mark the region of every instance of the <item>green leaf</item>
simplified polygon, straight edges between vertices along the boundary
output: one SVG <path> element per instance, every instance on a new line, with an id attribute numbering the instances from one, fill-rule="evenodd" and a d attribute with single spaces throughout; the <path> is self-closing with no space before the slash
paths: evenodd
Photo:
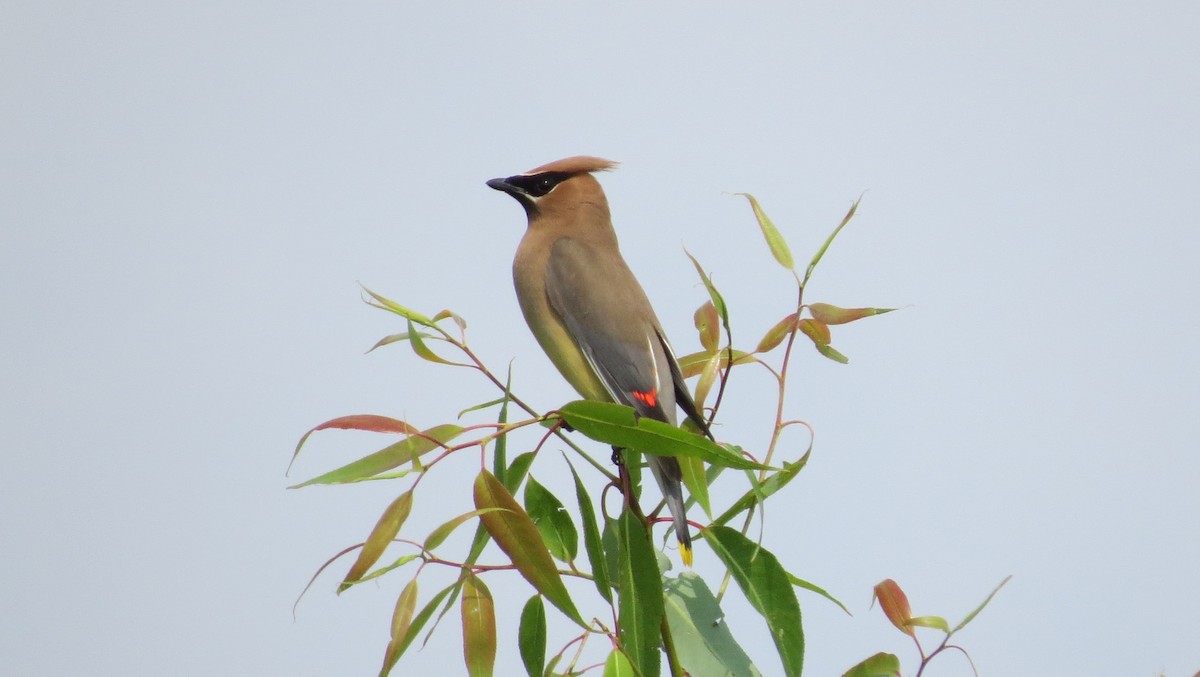
<path id="1" fill-rule="evenodd" d="M 707 352 L 702 351 L 683 356 L 677 359 L 683 375 L 685 379 L 700 375 L 712 357 Z M 733 350 L 733 365 L 737 365 L 750 363 L 757 361 L 754 355 L 740 350 Z M 729 350 L 719 350 L 720 361 L 719 367 L 723 369 L 729 365 Z"/>
<path id="2" fill-rule="evenodd" d="M 908 619 L 907 623 L 909 626 L 926 627 L 941 630 L 947 634 L 951 633 L 948 623 L 944 618 L 937 616 L 922 616 Z"/>
<path id="3" fill-rule="evenodd" d="M 828 325 L 835 325 L 849 323 L 867 317 L 892 312 L 896 308 L 857 308 L 847 309 L 823 303 L 814 303 L 807 306 L 813 318 L 818 321 Z"/>
<path id="4" fill-rule="evenodd" d="M 432 351 L 425 342 L 420 333 L 415 330 L 412 320 L 409 320 L 409 329 L 408 336 L 410 344 L 415 354 L 424 359 L 431 362 L 455 366 L 469 366 L 469 365 L 448 360 L 441 357 Z"/>
<path id="5" fill-rule="evenodd" d="M 741 677 L 761 676 L 760 672 L 732 635 L 718 601 L 701 578 L 693 572 L 683 572 L 679 577 L 666 579 L 665 611 L 677 653 L 684 668 L 692 675 L 729 675 Z"/>
<path id="6" fill-rule="evenodd" d="M 720 318 L 712 300 L 706 302 L 694 312 L 694 324 L 699 333 L 699 338 L 704 350 L 710 354 L 718 352 L 720 337 Z"/>
<path id="7" fill-rule="evenodd" d="M 556 496 L 531 476 L 526 484 L 524 495 L 525 508 L 536 526 L 552 556 L 564 562 L 572 562 L 578 554 L 578 533 L 570 515 Z"/>
<path id="8" fill-rule="evenodd" d="M 547 627 L 545 609 L 540 595 L 534 594 L 524 606 L 520 616 L 518 635 L 520 655 L 529 677 L 541 677 L 545 666 L 545 658 L 547 639 Z"/>
<path id="9" fill-rule="evenodd" d="M 794 270 L 794 262 L 787 244 L 783 237 L 757 201 L 755 197 L 748 193 L 735 193 L 747 198 L 751 205 L 756 218 L 771 251 L 776 260 L 784 267 L 790 270 Z"/>
<path id="10" fill-rule="evenodd" d="M 755 506 L 790 483 L 806 465 L 811 449 L 798 461 L 793 463 L 784 462 L 782 470 L 771 474 L 761 483 L 757 483 L 723 513 L 713 521 L 713 525 L 723 525 L 742 512 Z"/>
<path id="11" fill-rule="evenodd" d="M 429 533 L 423 544 L 423 548 L 427 551 L 431 551 L 435 549 L 444 542 L 447 537 L 459 526 L 465 522 L 489 512 L 503 509 L 501 508 L 490 508 L 492 509 L 475 510 L 462 514 L 444 523 Z"/>
<path id="12" fill-rule="evenodd" d="M 726 353 L 721 352 L 713 353 L 704 365 L 695 389 L 694 398 L 693 398 L 698 410 L 703 411 L 704 404 L 707 397 L 718 376 L 723 357 L 727 357 Z"/>
<path id="13" fill-rule="evenodd" d="M 710 296 L 710 298 L 727 331 L 729 330 L 728 319 L 728 310 L 723 298 L 712 282 L 709 276 L 703 269 L 696 258 L 685 249 L 685 253 L 692 262 L 704 285 Z"/>
<path id="14" fill-rule="evenodd" d="M 503 404 L 508 400 L 504 396 L 490 401 L 471 406 L 459 412 L 457 418 L 461 419 L 466 414 L 472 412 L 486 409 L 498 405 Z"/>
<path id="15" fill-rule="evenodd" d="M 678 461 L 681 467 L 683 484 L 687 487 L 690 496 L 704 511 L 707 517 L 711 517 L 711 508 L 705 464 L 700 459 L 692 457 L 680 457 Z"/>
<path id="16" fill-rule="evenodd" d="M 504 486 L 512 493 L 514 493 L 524 480 L 532 463 L 536 457 L 536 452 L 530 451 L 518 455 L 508 467 L 505 474 Z"/>
<path id="17" fill-rule="evenodd" d="M 290 487 L 294 489 L 317 484 L 336 484 L 354 482 L 367 479 L 413 460 L 434 449 L 443 448 L 450 441 L 462 433 L 465 429 L 455 425 L 446 424 L 433 427 L 388 446 L 376 452 L 351 463 L 307 481 Z"/>
<path id="18" fill-rule="evenodd" d="M 1001 588 L 1010 581 L 1013 575 L 1009 575 L 1002 580 L 992 591 L 985 600 L 967 615 L 953 630 L 955 632 L 959 631 L 975 618 L 990 602 L 994 596 L 998 593 Z"/>
<path id="19" fill-rule="evenodd" d="M 584 535 L 584 543 L 595 586 L 602 597 L 611 604 L 610 575 L 595 514 L 591 500 L 580 478 L 572 464 L 567 460 L 574 479 L 576 492 Z"/>
<path id="20" fill-rule="evenodd" d="M 474 499 L 476 507 L 481 509 L 499 507 L 505 510 L 486 513 L 481 517 L 488 532 L 530 584 L 572 620 L 587 630 L 587 625 L 574 605 L 548 550 L 532 520 L 502 484 L 489 472 L 481 470 L 474 483 Z"/>
<path id="21" fill-rule="evenodd" d="M 848 363 L 848 359 L 830 346 L 831 334 L 828 325 L 813 319 L 801 319 L 797 325 L 799 330 L 811 339 L 819 353 L 833 360 L 844 364 Z"/>
<path id="22" fill-rule="evenodd" d="M 790 582 L 795 586 L 815 593 L 823 597 L 837 605 L 848 615 L 852 615 L 846 606 L 821 587 L 805 580 L 799 578 L 789 572 L 788 571 L 787 575 Z"/>
<path id="23" fill-rule="evenodd" d="M 632 664 L 627 656 L 619 649 L 613 649 L 607 657 L 604 668 L 603 677 L 638 677 Z"/>
<path id="24" fill-rule="evenodd" d="M 441 331 L 436 325 L 432 319 L 392 301 L 374 292 L 367 287 L 363 286 L 364 291 L 374 299 L 375 303 L 368 302 L 368 304 L 378 308 L 392 312 L 412 322 Z"/>
<path id="25" fill-rule="evenodd" d="M 559 410 L 559 414 L 574 429 L 594 440 L 622 448 L 661 456 L 694 457 L 709 463 L 737 469 L 772 469 L 768 466 L 753 462 L 704 437 L 681 429 L 664 422 L 638 416 L 630 407 L 614 403 L 579 400 L 567 404 Z"/>
<path id="26" fill-rule="evenodd" d="M 765 619 L 782 662 L 785 674 L 789 677 L 797 677 L 801 673 L 805 644 L 799 604 L 786 572 L 772 553 L 753 542 L 736 530 L 726 526 L 713 526 L 704 530 L 705 537 L 714 552 L 728 569 L 750 603 Z"/>
<path id="27" fill-rule="evenodd" d="M 896 655 L 885 653 L 878 653 L 863 661 L 843 674 L 843 677 L 900 677 L 900 661 Z"/>
<path id="28" fill-rule="evenodd" d="M 840 232 L 849 222 L 855 214 L 861 198 L 855 200 L 851 207 L 841 222 L 832 232 L 814 256 L 807 268 L 802 282 L 801 287 L 806 285 L 817 265 L 823 257 L 829 247 Z"/>
<path id="29" fill-rule="evenodd" d="M 393 636 L 387 648 L 383 666 L 380 672 L 380 677 L 386 676 L 401 656 L 411 644 L 443 598 L 451 592 L 458 584 L 456 583 L 445 588 L 432 598 L 412 620 L 407 626 L 400 628 L 403 632 L 398 632 L 394 622 L 393 629 Z M 416 591 L 415 581 L 409 585 L 413 586 L 412 593 L 415 598 Z"/>
<path id="30" fill-rule="evenodd" d="M 413 500 L 413 490 L 409 489 L 393 501 L 385 510 L 360 550 L 357 558 L 337 590 L 339 594 L 344 591 L 361 578 L 378 560 L 396 536 L 411 511 Z"/>
<path id="31" fill-rule="evenodd" d="M 617 522 L 619 595 L 618 606 L 618 643 L 641 676 L 646 677 L 658 676 L 660 672 L 660 635 L 664 612 L 662 582 L 649 534 L 643 521 L 626 507 Z"/>
<path id="32" fill-rule="evenodd" d="M 776 347 L 793 331 L 797 328 L 798 313 L 792 313 L 781 320 L 769 330 L 760 341 L 755 350 L 756 353 L 763 353 L 771 351 Z"/>
<path id="33" fill-rule="evenodd" d="M 493 673 L 497 643 L 493 600 L 490 592 L 481 579 L 467 572 L 464 584 L 461 605 L 464 654 L 468 675 L 472 677 L 490 677 Z"/>

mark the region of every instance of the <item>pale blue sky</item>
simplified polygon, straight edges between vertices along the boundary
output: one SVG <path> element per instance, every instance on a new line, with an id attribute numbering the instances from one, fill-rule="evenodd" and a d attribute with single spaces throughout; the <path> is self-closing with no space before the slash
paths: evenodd
<path id="1" fill-rule="evenodd" d="M 382 413 L 430 426 L 493 394 L 479 380 L 420 362 L 401 346 L 363 356 L 377 338 L 403 329 L 391 317 L 360 304 L 358 282 L 428 313 L 448 306 L 468 318 L 472 341 L 497 369 L 513 358 L 516 388 L 544 409 L 572 398 L 519 319 L 508 266 L 524 225 L 519 207 L 482 183 L 570 154 L 595 154 L 623 162 L 604 178 L 625 253 L 681 353 L 696 349 L 690 314 L 705 299 L 681 247 L 699 257 L 725 293 L 747 345 L 788 310 L 788 278 L 771 260 L 739 191 L 755 192 L 804 261 L 863 190 L 862 209 L 820 268 L 809 300 L 906 309 L 834 331 L 848 367 L 801 352 L 788 408 L 819 431 L 810 467 L 769 509 L 764 540 L 792 570 L 842 597 L 855 617 L 804 594 L 808 675 L 835 675 L 875 651 L 895 651 L 915 673 L 912 648 L 869 603 L 872 585 L 888 576 L 904 585 L 917 613 L 960 618 L 1008 573 L 1014 580 L 961 637 L 983 675 L 1096 674 L 1185 677 L 1200 669 L 1200 498 L 1194 422 L 1200 398 L 1196 296 L 1200 247 L 1192 198 L 1200 176 L 1200 11 L 1194 3 L 778 3 L 738 10 L 707 2 L 628 7 L 541 4 L 89 3 L 7 2 L 0 11 L 0 419 L 5 435 L 0 513 L 0 656 L 8 674 L 375 675 L 393 604 L 407 571 L 335 598 L 336 574 L 324 576 L 291 618 L 291 602 L 323 559 L 363 537 L 402 483 L 285 491 L 284 486 L 382 446 L 374 436 L 319 434 L 289 479 L 282 476 L 295 441 L 310 426 L 339 414 Z M 766 382 L 749 374 L 733 387 L 720 436 L 751 447 L 762 442 Z M 458 622 L 448 619 L 428 646 L 401 663 L 412 674 L 461 672 Z M 469 490 L 449 479 L 418 501 L 414 536 L 469 506 Z M 733 602 L 728 622 L 766 675 L 779 670 L 769 639 L 753 613 Z M 533 473 L 569 498 L 557 452 L 539 461 Z M 502 603 L 519 605 L 528 590 L 513 574 L 491 582 Z M 501 663 L 514 666 L 515 607 L 502 621 Z M 928 676 L 970 674 L 961 658 L 946 656 Z M 698 572 L 715 577 L 712 554 L 699 548 Z M 462 458 L 463 483 L 478 460 Z"/>

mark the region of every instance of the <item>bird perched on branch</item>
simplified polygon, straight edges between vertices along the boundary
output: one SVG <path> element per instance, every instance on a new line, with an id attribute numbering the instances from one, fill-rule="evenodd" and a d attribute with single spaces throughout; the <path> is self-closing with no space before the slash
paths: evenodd
<path id="1" fill-rule="evenodd" d="M 612 169 L 617 163 L 594 157 L 578 156 L 561 159 L 517 175 L 489 180 L 487 186 L 511 195 L 524 207 L 529 226 L 516 252 L 513 268 L 515 287 L 523 314 L 536 339 L 566 380 L 586 399 L 617 402 L 634 408 L 640 415 L 676 425 L 677 405 L 710 437 L 708 427 L 688 391 L 679 366 L 648 299 L 620 253 L 605 193 L 592 173 Z M 691 543 L 682 492 L 680 463 L 674 457 L 648 455 L 649 464 L 669 507 L 684 564 L 692 565 Z"/>

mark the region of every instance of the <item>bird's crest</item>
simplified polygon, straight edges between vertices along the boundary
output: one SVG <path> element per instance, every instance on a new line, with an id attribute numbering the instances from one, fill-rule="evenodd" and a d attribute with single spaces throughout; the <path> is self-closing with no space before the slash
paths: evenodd
<path id="1" fill-rule="evenodd" d="M 551 162 L 526 172 L 522 175 L 529 176 L 549 172 L 559 172 L 567 174 L 576 174 L 610 170 L 616 167 L 619 163 L 601 158 L 590 156 L 573 156 Z"/>

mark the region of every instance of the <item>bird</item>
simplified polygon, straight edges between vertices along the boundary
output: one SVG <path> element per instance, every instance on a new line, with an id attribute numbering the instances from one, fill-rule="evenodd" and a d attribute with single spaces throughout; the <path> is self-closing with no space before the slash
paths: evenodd
<path id="1" fill-rule="evenodd" d="M 512 196 L 524 208 L 528 223 L 513 260 L 513 279 L 522 314 L 538 343 L 569 384 L 587 400 L 616 402 L 632 407 L 638 415 L 677 425 L 677 405 L 709 438 L 713 438 L 685 383 L 680 366 L 647 297 L 620 252 L 606 196 L 594 173 L 613 169 L 617 163 L 597 157 L 574 156 L 548 163 L 523 173 L 487 181 L 485 185 Z M 677 458 L 647 454 L 648 464 L 667 502 L 684 565 L 692 566 L 692 547 L 681 484 L 682 472 Z"/>

